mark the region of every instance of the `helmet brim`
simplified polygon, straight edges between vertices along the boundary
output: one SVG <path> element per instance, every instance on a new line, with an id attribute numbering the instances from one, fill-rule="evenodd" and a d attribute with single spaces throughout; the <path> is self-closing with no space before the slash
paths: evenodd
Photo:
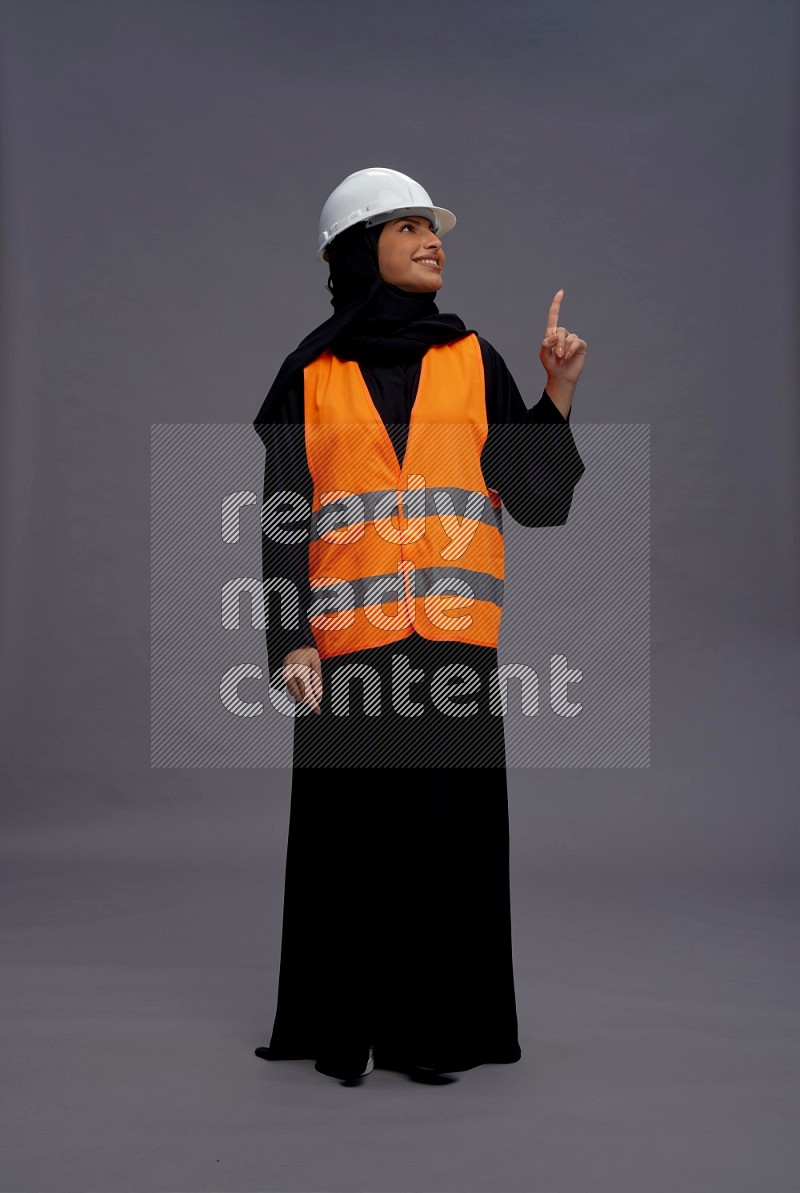
<path id="1" fill-rule="evenodd" d="M 400 207 L 387 212 L 380 213 L 365 220 L 356 222 L 363 222 L 367 226 L 376 226 L 407 215 L 418 215 L 430 219 L 432 214 L 436 235 L 443 235 L 452 230 L 457 221 L 456 216 L 448 209 L 432 206 L 430 207 Z M 336 237 L 332 237 L 318 252 L 317 258 L 320 262 L 325 263 L 324 253 Z M 342 228 L 337 235 L 346 229 Z"/>

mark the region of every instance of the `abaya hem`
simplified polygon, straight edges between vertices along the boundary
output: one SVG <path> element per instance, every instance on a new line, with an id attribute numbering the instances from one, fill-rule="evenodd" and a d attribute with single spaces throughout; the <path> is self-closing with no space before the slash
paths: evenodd
<path id="1" fill-rule="evenodd" d="M 485 1064 L 510 1064 L 519 1062 L 522 1055 L 519 1045 L 513 1044 L 504 1049 L 496 1049 L 481 1053 L 444 1056 L 438 1055 L 400 1055 L 385 1051 L 378 1046 L 373 1047 L 374 1068 L 392 1071 L 408 1072 L 416 1068 L 430 1069 L 442 1073 L 465 1072 Z M 368 1051 L 350 1067 L 331 1060 L 327 1057 L 301 1049 L 281 1049 L 270 1044 L 269 1049 L 259 1049 L 259 1056 L 270 1061 L 305 1060 L 314 1061 L 316 1070 L 330 1076 L 338 1077 L 344 1080 L 363 1074 Z"/>

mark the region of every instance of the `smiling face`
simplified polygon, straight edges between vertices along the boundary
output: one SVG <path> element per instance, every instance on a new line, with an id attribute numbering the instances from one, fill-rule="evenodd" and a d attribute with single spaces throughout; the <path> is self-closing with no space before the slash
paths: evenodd
<path id="1" fill-rule="evenodd" d="M 443 283 L 442 273 L 445 261 L 445 256 L 439 237 L 433 232 L 431 222 L 422 216 L 409 216 L 389 221 L 383 226 L 378 242 L 378 265 L 383 281 L 410 292 L 430 292 L 439 290 Z"/>

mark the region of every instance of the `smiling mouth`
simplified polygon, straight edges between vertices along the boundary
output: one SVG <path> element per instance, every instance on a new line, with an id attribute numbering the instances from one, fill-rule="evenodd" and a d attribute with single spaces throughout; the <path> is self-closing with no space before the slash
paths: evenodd
<path id="1" fill-rule="evenodd" d="M 435 267 L 437 269 L 441 269 L 441 265 L 436 259 L 432 258 L 417 258 L 419 259 L 414 259 L 416 263 Z"/>

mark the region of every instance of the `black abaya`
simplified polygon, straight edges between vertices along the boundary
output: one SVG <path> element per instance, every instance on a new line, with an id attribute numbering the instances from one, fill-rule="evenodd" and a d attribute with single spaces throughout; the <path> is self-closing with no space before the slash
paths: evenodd
<path id="1" fill-rule="evenodd" d="M 472 772 L 460 764 L 458 745 L 475 738 L 475 718 L 450 718 L 449 741 L 441 726 L 423 738 L 406 724 L 401 726 L 421 765 L 409 765 L 411 750 L 381 754 L 400 718 L 380 718 L 379 741 L 364 718 L 347 717 L 335 751 L 359 757 L 353 767 L 319 766 L 309 742 L 334 738 L 320 733 L 329 717 L 332 672 L 346 657 L 323 662 L 323 713 L 297 719 L 286 873 L 278 1005 L 270 1046 L 270 1058 L 312 1057 L 322 1071 L 344 1076 L 362 1072 L 372 1045 L 376 1067 L 426 1067 L 455 1072 L 486 1062 L 511 1062 L 520 1058 L 512 967 L 508 861 L 508 817 L 501 720 L 494 716 L 492 745 L 483 740 L 480 769 Z M 370 666 L 387 679 L 395 656 L 402 654 L 413 668 L 426 671 L 454 659 L 485 669 L 495 651 L 448 642 L 430 642 L 415 634 L 398 644 L 346 656 L 348 662 L 369 655 Z M 400 765 L 369 767 L 369 749 L 374 757 Z M 489 748 L 499 766 L 487 767 Z M 421 723 L 433 712 L 429 702 Z M 424 765 L 430 757 L 440 768 Z"/>
<path id="2" fill-rule="evenodd" d="M 495 649 L 454 642 L 432 642 L 415 633 L 397 644 L 323 661 L 322 715 L 297 716 L 284 898 L 278 1002 L 267 1058 L 313 1058 L 319 1071 L 345 1077 L 363 1072 L 371 1046 L 376 1067 L 409 1068 L 419 1064 L 446 1072 L 520 1059 L 513 974 L 509 882 L 509 829 L 502 718 L 488 712 L 489 676 L 498 663 Z M 487 485 L 497 489 L 513 516 L 528 526 L 565 522 L 583 466 L 567 422 L 545 393 L 536 408 L 527 410 L 503 361 L 482 339 L 489 433 L 481 461 Z M 266 447 L 265 500 L 278 491 L 301 493 L 310 504 L 313 487 L 304 451 L 302 376 L 289 379 L 267 425 L 258 428 Z M 335 669 L 344 664 L 366 661 L 389 687 L 393 659 L 401 655 L 426 677 L 409 692 L 425 709 L 420 717 L 400 717 L 385 696 L 380 718 L 359 714 L 359 684 L 352 685 L 353 714 L 335 718 L 329 704 Z M 288 576 L 301 592 L 299 624 L 285 628 L 267 603 L 267 644 L 273 676 L 288 651 L 314 642 L 306 619 L 309 599 L 306 544 L 278 544 L 264 537 L 264 577 Z M 365 379 L 401 460 L 419 374 L 419 355 L 405 362 L 360 364 Z M 478 716 L 443 716 L 429 698 L 430 679 L 437 667 L 454 662 L 471 666 L 480 677 Z"/>

